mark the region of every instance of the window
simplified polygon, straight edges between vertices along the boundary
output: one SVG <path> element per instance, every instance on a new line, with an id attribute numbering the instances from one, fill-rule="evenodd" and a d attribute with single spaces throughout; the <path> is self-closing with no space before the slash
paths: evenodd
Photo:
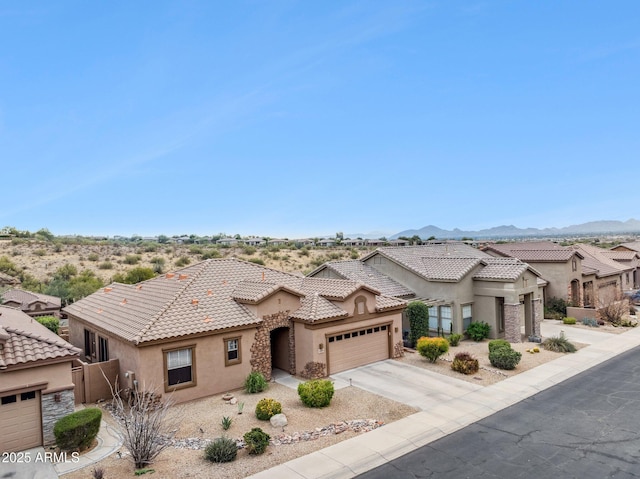
<path id="1" fill-rule="evenodd" d="M 429 330 L 439 331 L 441 330 L 446 333 L 452 333 L 452 308 L 449 304 L 444 306 L 431 306 L 428 308 L 429 314 Z"/>
<path id="2" fill-rule="evenodd" d="M 359 301 L 357 304 L 357 310 L 358 314 L 364 314 L 365 312 L 365 302 L 363 301 Z"/>
<path id="3" fill-rule="evenodd" d="M 574 257 L 572 260 L 572 271 L 577 271 L 577 261 Z"/>
<path id="4" fill-rule="evenodd" d="M 34 391 L 29 391 L 31 392 L 21 393 L 21 401 L 27 401 L 25 400 L 35 399 L 36 395 L 36 392 Z"/>
<path id="5" fill-rule="evenodd" d="M 100 336 L 99 337 L 99 355 L 98 360 L 101 362 L 110 360 L 109 359 L 108 345 L 108 341 L 107 339 Z"/>
<path id="6" fill-rule="evenodd" d="M 95 360 L 96 358 L 96 348 L 95 333 L 85 329 L 84 332 L 85 354 L 85 358 L 90 361 Z"/>
<path id="7" fill-rule="evenodd" d="M 463 331 L 466 331 L 469 325 L 471 324 L 472 320 L 472 306 L 473 305 L 469 304 L 468 305 L 464 305 L 463 304 L 462 309 Z"/>
<path id="8" fill-rule="evenodd" d="M 241 363 L 241 344 L 240 337 L 236 337 L 232 338 L 224 338 L 225 350 L 225 365 L 227 366 Z"/>
<path id="9" fill-rule="evenodd" d="M 1 404 L 4 405 L 14 403 L 17 401 L 17 396 L 15 395 L 10 395 L 8 396 L 3 396 L 0 401 Z"/>
<path id="10" fill-rule="evenodd" d="M 195 378 L 193 360 L 193 348 L 186 348 L 182 349 L 165 351 L 166 371 L 166 382 L 167 386 L 190 386 L 195 385 Z"/>

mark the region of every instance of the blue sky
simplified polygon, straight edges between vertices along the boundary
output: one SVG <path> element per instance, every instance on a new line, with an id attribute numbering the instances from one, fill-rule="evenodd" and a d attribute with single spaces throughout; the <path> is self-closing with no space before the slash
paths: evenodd
<path id="1" fill-rule="evenodd" d="M 0 155 L 4 168 L 0 224 L 34 231 L 45 226 L 55 234 L 155 235 L 237 233 L 291 238 L 341 233 L 390 234 L 427 225 L 468 230 L 510 224 L 520 227 L 560 227 L 594 220 L 638 218 L 638 185 L 640 138 L 640 4 L 636 1 L 301 1 L 139 1 L 103 2 L 0 1 Z"/>

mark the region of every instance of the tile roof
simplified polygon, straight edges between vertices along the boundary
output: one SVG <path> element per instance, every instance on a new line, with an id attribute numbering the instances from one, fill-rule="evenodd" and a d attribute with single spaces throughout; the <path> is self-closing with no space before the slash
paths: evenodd
<path id="1" fill-rule="evenodd" d="M 577 253 L 570 248 L 549 241 L 535 242 L 530 242 L 524 241 L 511 243 L 493 244 L 487 245 L 482 249 L 486 251 L 489 250 L 505 256 L 515 257 L 525 262 L 567 262 Z"/>
<path id="2" fill-rule="evenodd" d="M 640 252 L 640 241 L 634 241 L 636 242 L 631 242 L 623 243 L 617 246 L 618 247 L 623 247 L 633 251 Z"/>
<path id="3" fill-rule="evenodd" d="M 606 257 L 618 261 L 631 261 L 636 258 L 640 257 L 639 253 L 635 251 L 613 250 L 605 250 L 601 253 Z"/>
<path id="4" fill-rule="evenodd" d="M 527 269 L 539 276 L 538 272 L 518 259 L 512 258 L 503 261 L 464 243 L 450 242 L 452 243 L 436 243 L 417 246 L 393 247 L 382 247 L 362 259 L 365 260 L 378 253 L 398 263 L 408 269 L 430 281 L 446 281 L 457 282 L 474 270 L 474 279 L 488 279 L 513 281 Z"/>
<path id="5" fill-rule="evenodd" d="M 179 337 L 192 334 L 211 332 L 228 328 L 254 325 L 262 322 L 242 302 L 258 302 L 280 288 L 302 297 L 300 309 L 292 314 L 296 318 L 312 322 L 317 320 L 339 317 L 337 307 L 341 315 L 347 313 L 327 300 L 343 300 L 356 291 L 364 288 L 379 296 L 377 291 L 356 281 L 301 277 L 235 259 L 210 259 L 171 273 L 142 282 L 137 285 L 127 285 L 115 283 L 66 307 L 64 311 L 137 344 L 149 341 Z M 389 308 L 390 302 L 385 302 L 382 306 Z M 320 299 L 313 299 L 316 292 Z"/>
<path id="6" fill-rule="evenodd" d="M 596 277 L 603 277 L 622 274 L 620 273 L 631 270 L 632 268 L 624 265 L 607 256 L 608 251 L 601 248 L 590 245 L 580 243 L 572 245 L 572 248 L 581 253 L 585 259 L 582 260 L 583 270 L 585 266 L 596 270 Z"/>
<path id="7" fill-rule="evenodd" d="M 60 358 L 67 358 L 72 359 L 79 356 L 81 350 L 76 348 L 42 325 L 21 311 L 10 307 L 0 306 L 0 370 L 13 366 Z"/>
<path id="8" fill-rule="evenodd" d="M 343 278 L 353 280 L 369 285 L 387 296 L 398 297 L 407 297 L 415 295 L 411 290 L 389 277 L 383 274 L 374 268 L 358 260 L 346 260 L 344 261 L 334 261 L 326 263 L 322 266 L 330 269 Z"/>
<path id="9" fill-rule="evenodd" d="M 9 301 L 20 303 L 22 308 L 25 309 L 35 302 L 41 302 L 46 303 L 47 308 L 61 308 L 61 299 L 58 297 L 17 289 L 11 289 L 2 293 L 3 304 Z"/>

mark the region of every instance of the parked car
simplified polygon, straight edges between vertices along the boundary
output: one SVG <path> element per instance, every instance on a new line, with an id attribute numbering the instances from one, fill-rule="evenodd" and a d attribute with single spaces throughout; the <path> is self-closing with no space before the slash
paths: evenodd
<path id="1" fill-rule="evenodd" d="M 633 304 L 640 304 L 640 290 L 632 290 L 624 293 L 629 299 Z"/>

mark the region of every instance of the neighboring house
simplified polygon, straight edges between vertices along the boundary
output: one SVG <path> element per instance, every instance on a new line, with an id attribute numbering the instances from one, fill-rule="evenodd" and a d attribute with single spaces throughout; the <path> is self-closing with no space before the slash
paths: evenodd
<path id="1" fill-rule="evenodd" d="M 9 286 L 15 286 L 20 284 L 20 280 L 19 279 L 2 272 L 0 272 L 0 288 L 6 287 Z"/>
<path id="2" fill-rule="evenodd" d="M 318 246 L 323 247 L 332 247 L 336 245 L 336 240 L 334 239 L 326 238 L 322 238 L 324 239 L 320 239 L 317 243 Z"/>
<path id="3" fill-rule="evenodd" d="M 400 239 L 397 239 L 393 240 L 389 240 L 388 243 L 389 246 L 406 246 L 410 244 L 409 241 Z"/>
<path id="4" fill-rule="evenodd" d="M 623 292 L 633 289 L 633 267 L 624 265 L 609 257 L 610 251 L 587 244 L 578 243 L 571 246 L 571 248 L 580 253 L 584 258 L 582 262 L 583 268 L 592 270 L 595 277 L 591 287 L 593 301 L 590 302 L 596 307 L 601 307 L 621 297 Z M 589 291 L 586 280 L 584 291 Z"/>
<path id="5" fill-rule="evenodd" d="M 11 307 L 19 309 L 30 316 L 34 317 L 43 316 L 53 316 L 60 317 L 61 303 L 61 299 L 57 297 L 18 289 L 11 289 L 2 293 L 2 304 Z"/>
<path id="6" fill-rule="evenodd" d="M 625 276 L 630 274 L 630 277 L 625 279 L 632 289 L 636 289 L 640 288 L 640 253 L 635 251 L 613 250 L 605 250 L 602 254 L 606 257 L 613 260 L 631 270 L 629 272 L 625 272 Z"/>
<path id="7" fill-rule="evenodd" d="M 216 243 L 223 246 L 235 246 L 239 243 L 239 239 L 228 237 L 224 237 L 226 238 L 222 238 L 218 239 Z"/>
<path id="8" fill-rule="evenodd" d="M 17 451 L 54 443 L 53 427 L 57 420 L 74 411 L 74 385 L 72 381 L 72 362 L 79 357 L 81 351 L 74 347 L 21 311 L 5 306 L 0 307 L 0 452 Z"/>
<path id="9" fill-rule="evenodd" d="M 365 240 L 361 239 L 349 239 L 349 238 L 342 241 L 342 245 L 346 247 L 356 247 L 365 246 Z"/>
<path id="10" fill-rule="evenodd" d="M 70 341 L 83 349 L 87 361 L 104 361 L 118 357 L 121 378 L 128 378 L 123 387 L 135 387 L 134 381 L 148 389 L 156 387 L 165 392 L 173 392 L 173 399 L 180 402 L 241 388 L 250 371 L 261 371 L 268 380 L 274 368 L 308 377 L 320 377 L 372 362 L 402 355 L 401 322 L 405 301 L 383 295 L 373 288 L 356 281 L 310 278 L 301 277 L 235 259 L 213 259 L 133 285 L 115 283 L 64 308 L 69 317 Z"/>
<path id="11" fill-rule="evenodd" d="M 316 276 L 356 278 L 368 284 L 374 284 L 382 293 L 404 297 L 410 292 L 419 300 L 425 302 L 429 308 L 429 327 L 435 333 L 463 333 L 472 321 L 486 321 L 491 327 L 491 338 L 503 337 L 512 342 L 520 342 L 522 328 L 526 335 L 540 335 L 539 324 L 542 318 L 542 289 L 546 284 L 537 271 L 516 258 L 495 258 L 463 243 L 455 242 L 430 243 L 420 246 L 381 247 L 359 260 L 327 263 L 310 274 Z"/>
<path id="12" fill-rule="evenodd" d="M 289 244 L 290 242 L 289 240 L 283 239 L 273 238 L 268 240 L 268 245 L 271 246 L 285 246 Z"/>
<path id="13" fill-rule="evenodd" d="M 243 243 L 248 246 L 255 246 L 253 247 L 260 246 L 264 246 L 266 243 L 265 239 L 254 237 L 251 238 L 243 239 Z"/>
<path id="14" fill-rule="evenodd" d="M 315 246 L 315 242 L 313 239 L 305 238 L 301 238 L 303 239 L 298 239 L 292 240 L 292 243 L 296 245 L 303 246 L 311 247 Z"/>
<path id="15" fill-rule="evenodd" d="M 592 287 L 596 272 L 588 268 L 584 271 L 587 281 L 583 276 L 583 266 L 582 262 L 584 258 L 579 251 L 548 241 L 523 241 L 510 243 L 490 244 L 483 247 L 483 251 L 493 256 L 517 258 L 535 268 L 548 283 L 545 289 L 544 303 L 553 298 L 562 299 L 575 306 L 591 306 L 593 301 Z"/>

